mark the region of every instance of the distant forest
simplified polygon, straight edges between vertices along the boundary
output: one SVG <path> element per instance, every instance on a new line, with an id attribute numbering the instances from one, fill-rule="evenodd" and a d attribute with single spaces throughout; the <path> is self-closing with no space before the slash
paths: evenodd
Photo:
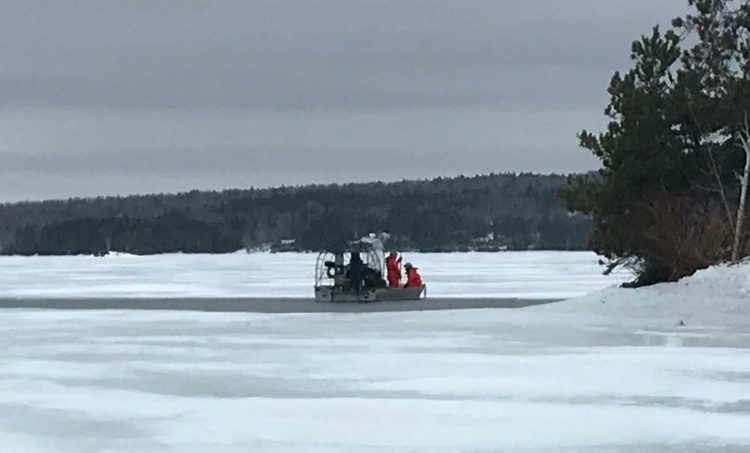
<path id="1" fill-rule="evenodd" d="M 492 174 L 483 176 L 383 183 L 315 185 L 264 189 L 213 191 L 193 191 L 186 193 L 92 198 L 0 204 L 0 253 L 29 255 L 102 254 L 111 251 L 145 254 L 176 252 L 194 253 L 203 252 L 214 253 L 256 249 L 317 251 L 334 241 L 355 238 L 371 233 L 388 232 L 390 237 L 388 246 L 404 250 L 427 251 L 551 249 L 556 250 L 585 249 L 592 226 L 589 216 L 569 214 L 556 198 L 555 191 L 567 181 L 562 175 Z"/>

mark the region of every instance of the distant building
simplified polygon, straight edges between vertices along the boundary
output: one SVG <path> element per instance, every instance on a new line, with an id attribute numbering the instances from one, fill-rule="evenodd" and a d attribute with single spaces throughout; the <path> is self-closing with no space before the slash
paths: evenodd
<path id="1" fill-rule="evenodd" d="M 282 239 L 270 245 L 270 252 L 273 253 L 295 252 L 299 252 L 303 251 L 299 245 L 296 239 Z"/>
<path id="2" fill-rule="evenodd" d="M 490 252 L 504 251 L 508 250 L 508 245 L 504 242 L 504 237 L 500 235 L 496 237 L 495 232 L 491 232 L 484 236 L 472 239 L 472 243 L 471 250 L 475 251 Z"/>

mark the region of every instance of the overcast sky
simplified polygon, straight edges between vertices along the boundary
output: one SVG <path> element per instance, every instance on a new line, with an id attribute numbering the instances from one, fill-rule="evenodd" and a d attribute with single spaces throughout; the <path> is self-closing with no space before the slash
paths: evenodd
<path id="1" fill-rule="evenodd" d="M 613 71 L 628 68 L 630 42 L 658 23 L 665 24 L 685 10 L 686 0 L 605 0 L 383 1 L 337 0 L 315 1 L 193 0 L 67 1 L 1 0 L 0 5 L 0 201 L 292 184 L 414 178 L 510 171 L 567 172 L 594 169 L 598 163 L 577 145 L 576 133 L 583 128 L 598 130 L 605 124 L 606 87 Z"/>

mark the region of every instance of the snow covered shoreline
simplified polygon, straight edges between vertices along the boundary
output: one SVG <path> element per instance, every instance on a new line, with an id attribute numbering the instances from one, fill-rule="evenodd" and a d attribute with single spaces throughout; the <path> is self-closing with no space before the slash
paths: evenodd
<path id="1" fill-rule="evenodd" d="M 564 302 L 565 311 L 585 313 L 592 315 L 606 316 L 612 319 L 635 322 L 658 322 L 681 327 L 712 326 L 750 326 L 750 262 L 734 266 L 719 265 L 700 271 L 675 283 L 664 283 L 642 288 L 633 289 L 612 287 Z"/>

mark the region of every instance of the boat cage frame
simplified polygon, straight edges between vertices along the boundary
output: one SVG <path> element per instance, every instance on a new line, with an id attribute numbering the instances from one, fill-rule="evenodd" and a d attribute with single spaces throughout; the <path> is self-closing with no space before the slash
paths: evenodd
<path id="1" fill-rule="evenodd" d="M 359 253 L 361 259 L 364 265 L 380 273 L 380 275 L 385 275 L 385 258 L 383 249 L 379 242 L 360 240 L 355 241 L 346 241 L 329 246 L 323 251 L 319 253 L 316 260 L 315 275 L 315 286 L 336 286 L 337 276 L 343 277 L 346 269 L 349 265 L 351 257 L 351 253 Z"/>

